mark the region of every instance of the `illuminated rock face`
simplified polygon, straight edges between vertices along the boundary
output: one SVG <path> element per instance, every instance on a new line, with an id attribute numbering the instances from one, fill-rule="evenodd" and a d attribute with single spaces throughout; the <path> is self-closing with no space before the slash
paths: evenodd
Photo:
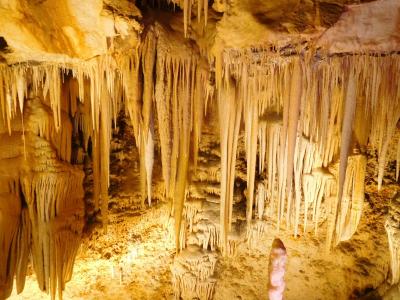
<path id="1" fill-rule="evenodd" d="M 71 278 L 73 264 L 82 233 L 85 215 L 82 161 L 91 162 L 94 211 L 101 211 L 101 220 L 106 231 L 109 220 L 110 155 L 113 127 L 118 126 L 118 114 L 124 110 L 129 118 L 138 154 L 141 208 L 151 207 L 155 191 L 162 190 L 163 201 L 171 203 L 171 217 L 177 254 L 172 270 L 176 297 L 212 299 L 216 285 L 213 276 L 218 254 L 227 259 L 237 255 L 239 248 L 247 243 L 249 250 L 267 233 L 267 225 L 273 224 L 278 235 L 281 230 L 298 238 L 313 231 L 316 237 L 323 236 L 328 251 L 356 234 L 363 212 L 368 149 L 376 152 L 377 189 L 381 191 L 400 115 L 400 70 L 398 25 L 400 4 L 393 0 L 383 0 L 344 8 L 341 1 L 331 4 L 309 1 L 303 5 L 298 1 L 216 1 L 209 7 L 209 1 L 167 1 L 182 8 L 182 14 L 157 10 L 143 2 L 144 16 L 134 4 L 128 1 L 30 1 L 0 1 L 0 136 L 0 244 L 5 255 L 0 258 L 0 298 L 9 296 L 15 275 L 18 293 L 23 289 L 29 255 L 41 289 L 60 296 L 66 282 Z M 286 252 L 282 243 L 276 242 L 271 255 L 271 265 L 277 264 L 270 276 L 270 299 L 281 299 L 284 290 L 283 273 Z M 393 283 L 398 282 L 395 213 L 392 205 L 387 226 L 392 262 Z M 206 122 L 211 122 L 213 146 L 201 148 Z M 400 142 L 398 142 L 396 172 L 398 177 L 400 165 Z M 162 176 L 163 186 L 155 188 L 153 178 Z M 360 38 L 373 25 L 374 30 Z"/>

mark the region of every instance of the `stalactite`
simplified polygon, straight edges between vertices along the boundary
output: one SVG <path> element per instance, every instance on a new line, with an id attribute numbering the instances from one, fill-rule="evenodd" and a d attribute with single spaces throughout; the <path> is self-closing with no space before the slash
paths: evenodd
<path id="1" fill-rule="evenodd" d="M 218 106 L 220 126 L 221 161 L 221 189 L 220 216 L 221 236 L 223 253 L 228 252 L 228 235 L 231 229 L 233 194 L 235 174 L 236 153 L 238 140 L 239 128 L 243 105 L 240 98 L 236 98 L 236 90 L 235 83 L 231 81 L 233 80 L 228 78 L 225 83 L 218 97 Z"/>
<path id="2" fill-rule="evenodd" d="M 92 161 L 93 183 L 93 198 L 96 212 L 99 208 L 100 192 L 100 157 L 101 149 L 99 143 L 99 134 L 98 132 L 94 132 L 92 138 Z"/>
<path id="3" fill-rule="evenodd" d="M 28 209 L 24 207 L 21 211 L 21 218 L 19 230 L 18 235 L 18 242 L 16 247 L 18 256 L 17 255 L 16 276 L 16 288 L 18 295 L 23 291 L 25 284 L 25 280 L 27 272 L 27 268 L 29 259 L 30 244 L 31 234 L 31 222 L 29 218 L 29 214 Z"/>
<path id="4" fill-rule="evenodd" d="M 28 136 L 30 145 L 34 145 L 35 149 L 45 154 L 31 158 L 35 163 L 32 170 L 21 177 L 21 188 L 28 205 L 30 219 L 32 223 L 32 251 L 33 265 L 36 273 L 40 288 L 45 291 L 50 291 L 53 300 L 57 290 L 61 298 L 65 283 L 71 278 L 73 262 L 80 242 L 80 237 L 83 227 L 84 208 L 83 199 L 83 188 L 82 184 L 84 175 L 82 171 L 56 161 L 48 156 L 51 152 L 49 144 L 41 141 L 36 137 Z"/>
<path id="5" fill-rule="evenodd" d="M 29 116 L 27 122 L 29 122 L 29 126 L 26 130 L 30 131 L 41 137 L 42 137 L 51 142 L 56 148 L 59 158 L 64 161 L 70 162 L 71 158 L 72 144 L 71 146 L 72 136 L 72 125 L 68 115 L 64 112 L 61 113 L 61 119 L 63 126 L 58 129 L 55 126 L 53 118 L 45 118 L 42 116 L 50 113 L 48 107 L 37 97 L 33 99 L 30 99 L 28 105 L 26 105 L 27 113 Z"/>
<path id="6" fill-rule="evenodd" d="M 170 38 L 169 33 L 160 27 L 156 27 L 157 37 L 157 46 L 164 50 L 157 51 L 156 58 L 156 75 L 155 98 L 160 138 L 163 173 L 167 197 L 172 198 L 174 213 L 176 234 L 175 235 L 177 248 L 181 244 L 179 232 L 181 227 L 183 210 L 185 199 L 187 175 L 189 168 L 190 145 L 192 140 L 200 140 L 200 128 L 202 119 L 192 111 L 204 103 L 200 96 L 206 89 L 206 78 L 205 67 L 199 62 L 198 55 L 180 38 L 176 41 Z M 181 49 L 185 51 L 185 55 L 180 55 Z"/>
<path id="7" fill-rule="evenodd" d="M 244 120 L 247 167 L 247 225 L 262 233 L 262 218 L 276 219 L 278 228 L 285 226 L 297 235 L 302 222 L 307 229 L 308 218 L 312 218 L 316 235 L 320 223 L 328 217 L 328 244 L 350 238 L 359 223 L 363 198 L 363 184 L 365 173 L 365 157 L 357 153 L 349 154 L 353 139 L 363 149 L 368 143 L 378 154 L 378 188 L 381 188 L 389 145 L 400 117 L 400 89 L 398 85 L 399 59 L 395 54 L 379 55 L 364 53 L 359 55 L 325 57 L 313 54 L 283 56 L 276 50 L 252 48 L 241 50 L 218 50 L 215 59 L 215 76 L 219 112 L 221 147 L 221 167 L 210 176 L 221 181 L 219 190 L 215 183 L 201 189 L 209 194 L 220 196 L 220 221 L 205 219 L 195 225 L 203 231 L 195 232 L 198 243 L 205 249 L 221 249 L 226 254 L 234 254 L 239 243 L 239 235 L 231 229 L 236 156 L 242 111 Z M 65 162 L 50 167 L 36 157 L 38 168 L 22 174 L 22 189 L 29 202 L 29 217 L 38 219 L 32 228 L 34 263 L 41 288 L 51 291 L 53 298 L 58 285 L 60 294 L 66 280 L 70 277 L 81 226 L 81 204 L 72 196 L 70 206 L 78 212 L 62 227 L 58 222 L 62 216 L 54 213 L 58 208 L 51 204 L 62 205 L 73 187 L 65 183 L 71 176 L 75 191 L 80 191 L 82 173 L 70 170 L 72 125 L 67 120 L 73 118 L 83 134 L 86 148 L 90 138 L 92 145 L 95 208 L 101 198 L 104 226 L 107 223 L 110 143 L 112 122 L 119 109 L 122 92 L 133 126 L 136 143 L 141 153 L 142 181 L 142 196 L 151 201 L 151 182 L 155 140 L 152 122 L 156 122 L 160 138 L 162 169 L 167 198 L 173 198 L 177 249 L 186 248 L 186 229 L 194 227 L 193 221 L 183 219 L 190 158 L 196 167 L 204 111 L 211 91 L 208 86 L 209 71 L 189 42 L 169 34 L 157 24 L 147 34 L 141 47 L 127 55 L 103 55 L 90 60 L 56 63 L 0 65 L 0 115 L 9 132 L 13 131 L 14 121 L 21 117 L 26 135 L 28 158 L 31 146 L 49 144 L 55 152 L 40 150 Z M 259 142 L 259 176 L 265 179 L 265 192 L 256 195 L 257 225 L 252 221 L 257 148 L 257 133 Z M 16 271 L 0 276 L 0 281 L 9 283 L 10 273 L 16 273 L 18 290 L 22 289 L 25 270 Z M 185 35 L 190 25 L 192 1 L 184 1 Z M 209 298 L 212 283 L 202 282 L 192 289 Z M 21 236 L 30 234 L 14 226 L 12 244 Z M 48 119 L 32 118 L 33 111 L 53 115 Z M 198 18 L 202 9 L 206 15 L 208 2 L 198 2 Z M 64 262 L 55 249 L 61 248 L 68 259 Z M 332 171 L 339 156 L 339 172 Z M 21 259 L 11 257 L 10 266 Z M 65 265 L 66 270 L 62 275 L 58 267 Z M 217 197 L 209 197 L 210 202 L 218 202 Z M 39 174 L 51 167 L 50 174 Z M 397 154 L 397 178 L 400 158 Z M 33 207 L 40 207 L 37 217 Z M 335 173 L 337 179 L 333 180 L 330 173 Z M 301 209 L 305 218 L 301 223 Z M 151 111 L 154 100 L 156 111 Z M 362 126 L 367 121 L 371 126 Z"/>
<path id="8" fill-rule="evenodd" d="M 367 160 L 365 156 L 361 154 L 354 154 L 350 156 L 346 173 L 346 177 L 343 189 L 343 198 L 340 211 L 338 213 L 339 219 L 336 230 L 336 236 L 337 242 L 342 241 L 349 240 L 356 230 L 361 218 L 364 199 L 364 186 Z"/>
<path id="9" fill-rule="evenodd" d="M 287 177 L 288 199 L 287 213 L 286 222 L 289 227 L 290 221 L 290 215 L 292 207 L 292 186 L 294 163 L 295 149 L 297 137 L 299 114 L 300 116 L 300 106 L 302 94 L 302 68 L 301 63 L 297 58 L 293 62 L 293 68 L 291 81 L 290 88 L 290 99 L 288 117 L 288 121 L 287 152 Z"/>
<path id="10" fill-rule="evenodd" d="M 6 193 L 0 193 L 0 249 L 2 254 L 0 258 L 0 297 L 3 299 L 8 298 L 12 291 L 14 276 L 16 272 L 17 262 L 19 249 L 15 247 L 19 244 L 18 237 L 18 229 L 22 226 L 20 225 L 21 217 L 21 205 L 17 196 Z M 24 243 L 28 243 L 28 239 L 20 242 Z"/>
<path id="11" fill-rule="evenodd" d="M 338 221 L 339 213 L 341 210 L 342 202 L 342 198 L 345 180 L 347 167 L 348 162 L 347 162 L 349 150 L 351 142 L 352 134 L 352 127 L 356 106 L 356 86 L 354 70 L 350 67 L 346 93 L 343 122 L 342 126 L 342 130 L 340 152 L 340 164 L 338 186 L 338 196 L 336 214 L 336 224 Z"/>
<path id="12" fill-rule="evenodd" d="M 192 127 L 193 135 L 193 168 L 195 172 L 197 171 L 198 155 L 199 147 L 201 136 L 201 131 L 203 123 L 203 119 L 205 114 L 207 110 L 207 102 L 210 95 L 210 91 L 206 85 L 208 81 L 208 73 L 206 67 L 202 65 L 200 60 L 197 70 L 196 75 L 195 81 L 196 80 L 193 103 L 193 112 L 192 110 L 193 118 L 193 129 Z"/>
<path id="13" fill-rule="evenodd" d="M 191 107 L 192 103 L 191 102 L 192 98 L 190 94 L 189 85 L 191 80 L 190 76 L 193 75 L 191 70 L 192 64 L 183 64 L 181 70 L 183 76 L 181 89 L 181 100 L 178 104 L 179 120 L 178 118 L 179 128 L 174 129 L 179 132 L 180 142 L 179 140 L 178 168 L 176 185 L 175 189 L 174 204 L 175 228 L 175 232 L 179 232 L 181 224 L 186 188 L 186 184 L 189 160 L 191 116 L 190 115 Z M 176 244 L 178 246 L 180 242 L 177 237 Z"/>
<path id="14" fill-rule="evenodd" d="M 13 164 L 12 172 L 8 171 L 10 178 L 19 178 L 5 190 L 1 186 L 2 193 L 6 191 L 8 201 L 0 201 L 0 215 L 7 216 L 4 220 L 11 224 L 12 219 L 17 220 L 14 237 L 8 240 L 13 244 L 8 249 L 12 251 L 12 256 L 7 254 L 4 258 L 9 261 L 4 266 L 9 265 L 7 279 L 11 286 L 7 285 L 1 291 L 7 293 L 12 291 L 7 289 L 12 286 L 12 281 L 15 275 L 18 294 L 23 291 L 28 260 L 32 256 L 34 269 L 41 289 L 50 292 L 53 300 L 58 289 L 60 299 L 66 282 L 71 278 L 73 262 L 80 240 L 84 222 L 83 183 L 84 174 L 79 168 L 73 167 L 67 162 L 62 162 L 58 157 L 53 143 L 58 140 L 46 130 L 51 127 L 53 115 L 51 111 L 44 109 L 46 101 L 34 97 L 25 103 L 24 116 L 26 123 L 26 129 L 25 134 L 26 144 L 20 139 L 10 139 L 7 144 L 16 150 L 8 153 L 9 159 Z M 0 240 L 4 229 L 9 230 L 3 223 L 0 227 Z M 8 212 L 7 204 L 12 204 L 13 212 Z M 3 261 L 0 261 L 0 274 L 3 274 Z M 2 167 L 10 170 L 2 160 Z M 26 205 L 22 206 L 22 197 L 26 201 Z M 14 136 L 18 136 L 21 132 L 16 131 Z M 57 132 L 62 137 L 62 129 Z M 64 120 L 66 129 L 69 123 Z M 3 276 L 0 282 L 3 286 Z M 4 183 L 2 178 L 0 186 Z M 3 169 L 1 173 L 6 174 Z"/>
<path id="15" fill-rule="evenodd" d="M 245 135 L 246 137 L 245 142 L 246 150 L 247 172 L 247 207 L 246 211 L 247 217 L 247 222 L 250 224 L 252 218 L 252 214 L 253 204 L 256 167 L 257 143 L 258 121 L 258 107 L 257 98 L 253 97 L 254 96 L 247 91 L 255 89 L 255 87 L 249 89 L 245 80 L 243 83 L 244 87 L 240 90 L 242 91 L 239 97 L 242 97 L 244 102 L 244 111 Z"/>
<path id="16" fill-rule="evenodd" d="M 378 189 L 381 189 L 385 166 L 388 147 L 396 127 L 397 122 L 400 118 L 400 106 L 398 102 L 400 98 L 400 88 L 396 80 L 390 79 L 396 77 L 399 72 L 400 64 L 399 59 L 395 56 L 377 56 L 379 57 L 366 59 L 366 63 L 375 69 L 372 80 L 364 74 L 364 81 L 367 88 L 366 93 L 369 100 L 368 108 L 371 109 L 371 127 L 372 129 L 369 136 L 369 141 L 372 147 L 377 150 L 378 158 Z M 362 70 L 363 66 L 360 61 L 358 68 Z"/>
<path id="17" fill-rule="evenodd" d="M 106 88 L 103 84 L 102 92 L 100 95 L 100 119 L 99 138 L 100 154 L 101 152 L 100 163 L 100 184 L 101 206 L 101 212 L 103 225 L 106 230 L 108 221 L 108 204 L 109 198 L 108 194 L 109 182 L 110 144 L 111 136 L 111 104 L 108 98 L 108 93 L 106 92 Z"/>
<path id="18" fill-rule="evenodd" d="M 346 209 L 340 209 L 343 201 L 333 200 L 334 188 L 340 189 L 336 193 L 339 198 L 345 184 L 347 157 L 353 141 L 363 149 L 369 144 L 378 152 L 378 184 L 383 175 L 387 148 L 393 136 L 394 128 L 399 117 L 398 113 L 399 89 L 392 79 L 395 70 L 399 71 L 399 60 L 396 55 L 379 56 L 367 53 L 349 56 L 336 56 L 317 58 L 312 51 L 299 59 L 296 55 L 289 57 L 283 57 L 263 47 L 240 50 L 226 49 L 215 53 L 216 87 L 220 90 L 225 78 L 235 77 L 239 87 L 246 86 L 242 94 L 252 93 L 251 97 L 257 99 L 260 117 L 258 134 L 259 148 L 259 172 L 261 176 L 265 175 L 266 197 L 270 202 L 264 212 L 268 217 L 277 218 L 277 228 L 283 225 L 294 230 L 297 235 L 301 215 L 300 208 L 308 204 L 302 200 L 303 174 L 311 174 L 311 170 L 328 170 L 340 156 L 341 168 L 338 183 L 329 175 L 319 183 L 314 182 L 310 193 L 318 196 L 316 201 L 312 200 L 312 213 L 315 233 L 320 219 L 327 216 L 320 216 L 321 205 L 328 208 L 327 214 L 336 215 L 327 232 L 334 232 L 339 223 L 338 214 L 345 213 Z M 295 92 L 299 93 L 299 89 L 292 85 L 293 92 L 289 90 L 293 69 L 298 60 L 302 60 L 301 73 L 301 85 L 303 89 L 297 106 L 290 105 L 291 95 Z M 294 178 L 294 191 L 290 193 L 290 186 Z M 356 230 L 352 227 L 347 237 L 351 236 Z M 286 213 L 286 223 L 281 222 Z M 311 192 L 317 186 L 319 192 Z M 358 224 L 355 216 L 352 222 Z M 294 114 L 295 118 L 288 116 Z M 252 85 L 253 79 L 256 84 Z"/>
<path id="19" fill-rule="evenodd" d="M 318 168 L 313 170 L 311 174 L 304 174 L 303 177 L 304 204 L 304 231 L 308 230 L 307 229 L 307 224 L 309 213 L 309 208 L 312 208 L 312 220 L 314 223 L 314 231 L 317 236 L 318 227 L 320 219 L 321 212 L 321 208 L 323 200 L 327 201 L 327 198 L 331 196 L 329 192 L 326 194 L 329 189 L 328 185 L 333 183 L 334 178 L 332 174 L 328 171 L 322 168 Z"/>
<path id="20" fill-rule="evenodd" d="M 140 141 L 139 145 L 140 159 L 140 170 L 142 202 L 142 206 L 144 206 L 145 199 L 148 198 L 148 203 L 151 204 L 151 187 L 152 165 L 150 155 L 155 150 L 150 148 L 154 147 L 152 134 L 150 126 L 151 120 L 153 99 L 154 97 L 154 84 L 153 80 L 154 76 L 154 68 L 156 56 L 156 39 L 152 30 L 147 32 L 147 34 L 143 44 L 139 51 L 142 63 L 143 77 L 143 86 L 142 105 L 139 120 L 139 131 Z"/>
<path id="21" fill-rule="evenodd" d="M 183 0 L 183 6 L 182 8 L 183 12 L 184 34 L 185 37 L 188 37 L 188 28 L 191 24 L 192 8 L 194 1 L 192 0 Z M 207 24 L 208 12 L 208 1 L 206 0 L 200 0 L 198 1 L 197 2 L 197 19 L 198 23 L 200 23 L 202 14 L 203 14 L 204 22 L 204 28 Z"/>
<path id="22" fill-rule="evenodd" d="M 154 159 L 154 130 L 153 119 L 151 119 L 147 139 L 145 146 L 145 162 L 146 176 L 147 191 L 148 205 L 151 206 L 152 196 L 151 188 Z"/>

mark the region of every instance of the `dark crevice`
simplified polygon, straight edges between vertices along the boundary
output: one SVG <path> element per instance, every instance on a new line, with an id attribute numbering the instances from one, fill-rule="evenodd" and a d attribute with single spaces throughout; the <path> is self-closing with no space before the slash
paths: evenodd
<path id="1" fill-rule="evenodd" d="M 0 36 L 0 51 L 4 52 L 8 52 L 8 45 L 6 41 L 3 37 Z"/>

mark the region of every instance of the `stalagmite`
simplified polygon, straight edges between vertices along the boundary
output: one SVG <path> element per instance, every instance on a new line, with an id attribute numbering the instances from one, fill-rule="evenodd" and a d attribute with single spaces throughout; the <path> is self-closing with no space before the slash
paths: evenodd
<path id="1" fill-rule="evenodd" d="M 279 300 L 283 299 L 283 294 L 285 287 L 284 277 L 285 273 L 287 257 L 286 249 L 283 243 L 280 239 L 274 239 L 270 255 L 269 266 L 269 281 L 268 294 L 270 300 Z"/>
<path id="2" fill-rule="evenodd" d="M 189 299 L 198 298 L 202 300 L 209 300 L 213 298 L 216 281 L 213 277 L 216 261 L 216 255 L 212 253 L 208 253 L 195 246 L 190 246 L 177 256 L 175 258 L 171 270 L 173 277 L 173 285 L 176 299 Z"/>

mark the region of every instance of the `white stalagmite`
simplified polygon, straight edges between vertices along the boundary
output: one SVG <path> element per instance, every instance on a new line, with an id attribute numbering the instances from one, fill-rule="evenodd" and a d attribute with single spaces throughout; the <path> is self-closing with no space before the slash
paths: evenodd
<path id="1" fill-rule="evenodd" d="M 280 239 L 274 239 L 270 255 L 269 266 L 269 276 L 268 295 L 270 300 L 282 300 L 285 287 L 285 283 L 284 278 L 286 269 L 287 255 L 286 249 L 283 243 Z"/>

